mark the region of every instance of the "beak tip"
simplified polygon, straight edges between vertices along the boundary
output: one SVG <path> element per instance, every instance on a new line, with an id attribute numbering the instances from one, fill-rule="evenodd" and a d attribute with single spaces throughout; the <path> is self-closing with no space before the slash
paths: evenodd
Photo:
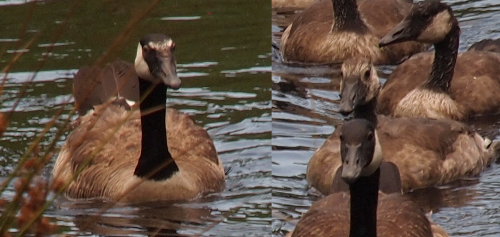
<path id="1" fill-rule="evenodd" d="M 342 104 L 339 109 L 339 114 L 340 112 L 343 116 L 347 116 L 352 113 L 353 109 L 352 106 L 347 105 L 343 104 Z"/>
<path id="2" fill-rule="evenodd" d="M 171 79 L 165 84 L 169 85 L 167 86 L 175 90 L 177 90 L 181 87 L 181 83 L 182 84 L 180 79 L 178 78 L 174 78 L 176 79 Z"/>

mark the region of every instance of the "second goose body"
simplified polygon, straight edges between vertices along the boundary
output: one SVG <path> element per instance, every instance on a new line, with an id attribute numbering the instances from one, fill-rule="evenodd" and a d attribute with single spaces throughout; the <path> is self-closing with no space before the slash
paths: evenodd
<path id="1" fill-rule="evenodd" d="M 409 0 L 320 0 L 314 2 L 302 12 L 298 14 L 294 20 L 286 29 L 283 34 L 280 46 L 283 58 L 286 62 L 327 63 L 341 63 L 352 56 L 360 56 L 370 58 L 377 64 L 392 64 L 397 63 L 407 56 L 426 50 L 429 45 L 413 42 L 409 42 L 391 47 L 385 48 L 378 47 L 378 41 L 408 13 L 412 4 Z"/>

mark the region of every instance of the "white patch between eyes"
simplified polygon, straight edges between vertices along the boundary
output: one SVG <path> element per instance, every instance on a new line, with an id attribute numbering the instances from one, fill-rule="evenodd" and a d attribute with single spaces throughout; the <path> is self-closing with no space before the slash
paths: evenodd
<path id="1" fill-rule="evenodd" d="M 171 47 L 173 43 L 174 42 L 170 39 L 165 40 L 160 42 L 149 42 L 148 44 L 150 48 L 161 51 L 168 50 L 170 50 Z"/>

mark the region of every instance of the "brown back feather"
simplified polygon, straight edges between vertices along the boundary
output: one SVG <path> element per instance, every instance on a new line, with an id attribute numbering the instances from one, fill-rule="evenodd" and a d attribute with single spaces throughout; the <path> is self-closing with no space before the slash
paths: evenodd
<path id="1" fill-rule="evenodd" d="M 380 194 L 377 210 L 377 236 L 432 236 L 432 231 L 430 223 L 422 209 L 415 203 L 399 194 L 394 194 L 388 195 Z M 330 195 L 314 203 L 306 214 L 304 214 L 293 232 L 293 237 L 318 236 L 329 236 L 348 237 L 350 225 L 350 196 L 344 192 Z"/>

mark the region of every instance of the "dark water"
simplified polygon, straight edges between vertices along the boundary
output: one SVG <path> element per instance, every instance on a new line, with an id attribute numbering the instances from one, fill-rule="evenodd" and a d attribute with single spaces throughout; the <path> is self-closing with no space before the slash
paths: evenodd
<path id="1" fill-rule="evenodd" d="M 313 202 L 321 198 L 320 194 L 308 188 L 305 176 L 308 160 L 338 124 L 343 123 L 343 117 L 338 113 L 339 89 L 339 77 L 338 70 L 327 67 L 306 68 L 281 64 L 276 51 L 273 55 L 273 88 L 272 92 L 273 106 L 272 124 L 273 132 L 272 172 L 273 180 L 273 236 L 282 236 L 292 230 L 303 213 L 307 211 Z M 431 219 L 442 226 L 450 236 L 500 236 L 500 174 L 498 165 L 493 165 L 477 178 L 471 178 L 452 185 L 422 191 L 411 194 L 426 210 L 432 210 Z M 484 38 L 500 38 L 500 2 L 495 0 L 457 1 L 447 0 L 459 19 L 462 32 L 460 43 L 460 51 L 464 51 L 472 44 Z M 284 29 L 298 9 L 274 9 L 272 15 L 273 43 L 278 43 Z M 500 139 L 500 117 L 491 117 L 471 122 L 474 128 L 481 133 L 496 140 Z M 393 67 L 379 67 L 379 74 L 384 79 Z"/>
<path id="2" fill-rule="evenodd" d="M 0 27 L 0 68 L 4 69 L 20 53 L 9 73 L 0 75 L 6 83 L 0 97 L 0 113 L 14 111 L 7 131 L 0 139 L 0 176 L 2 180 L 14 169 L 30 144 L 40 136 L 39 152 L 45 153 L 55 141 L 56 149 L 52 162 L 56 159 L 57 151 L 64 143 L 66 136 L 59 137 L 55 134 L 61 129 L 65 129 L 64 122 L 72 108 L 72 76 L 82 65 L 103 64 L 113 61 L 118 57 L 131 62 L 134 58 L 138 41 L 145 34 L 159 32 L 168 34 L 175 40 L 179 74 L 183 82 L 181 90 L 168 92 L 168 106 L 190 114 L 197 123 L 207 129 L 214 142 L 224 166 L 233 168 L 226 178 L 226 190 L 189 203 L 170 205 L 157 203 L 144 206 L 114 206 L 98 201 L 73 202 L 60 198 L 46 212 L 60 226 L 59 233 L 77 236 L 99 236 L 148 235 L 169 236 L 175 233 L 184 236 L 265 236 L 271 233 L 271 85 L 270 16 L 270 0 L 218 0 L 212 1 L 190 0 L 160 1 L 144 14 L 154 1 L 97 0 L 79 1 L 0 1 L 2 16 Z M 44 177 L 50 178 L 52 163 L 43 172 Z M 13 197 L 13 189 L 9 188 L 2 196 L 8 198 Z M 56 124 L 43 132 L 54 117 Z"/>

